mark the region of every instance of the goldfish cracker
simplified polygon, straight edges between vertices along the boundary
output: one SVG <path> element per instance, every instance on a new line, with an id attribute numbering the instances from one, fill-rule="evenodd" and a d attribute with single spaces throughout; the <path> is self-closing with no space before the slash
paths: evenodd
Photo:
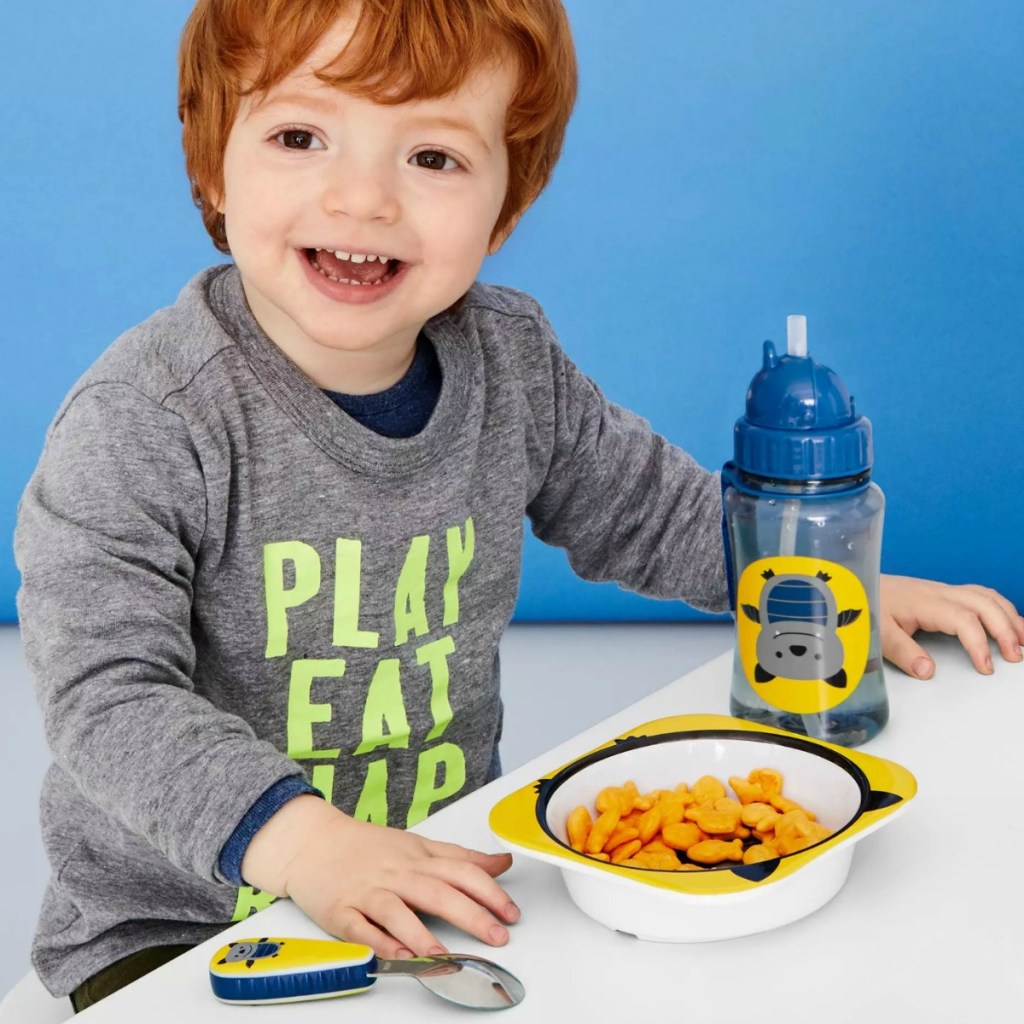
<path id="1" fill-rule="evenodd" d="M 715 835 L 716 838 L 727 839 L 738 839 L 745 840 L 751 836 L 752 831 L 741 824 L 738 824 L 735 829 L 727 833 L 719 833 Z"/>
<path id="2" fill-rule="evenodd" d="M 627 814 L 622 816 L 620 823 L 625 826 L 633 828 L 638 828 L 640 819 L 644 812 L 634 808 Z"/>
<path id="3" fill-rule="evenodd" d="M 761 828 L 760 822 L 769 817 L 776 819 L 780 816 L 770 803 L 757 801 L 745 804 L 741 810 L 740 819 L 745 826 L 752 828 Z"/>
<path id="4" fill-rule="evenodd" d="M 694 798 L 687 784 L 685 783 L 679 783 L 673 790 L 674 795 L 683 803 L 684 807 L 689 805 L 694 802 Z"/>
<path id="5" fill-rule="evenodd" d="M 673 853 L 673 848 L 669 846 L 660 838 L 656 838 L 641 847 L 641 852 L 650 853 L 654 852 L 665 853 Z"/>
<path id="6" fill-rule="evenodd" d="M 625 795 L 621 787 L 608 786 L 599 792 L 595 800 L 595 806 L 598 814 L 602 814 L 614 808 L 618 810 L 621 817 L 629 811 L 630 807 L 624 807 Z"/>
<path id="7" fill-rule="evenodd" d="M 680 869 L 680 862 L 674 853 L 667 853 L 653 852 L 647 853 L 639 852 L 630 859 L 635 862 L 634 866 L 641 866 L 649 869 L 674 871 Z"/>
<path id="8" fill-rule="evenodd" d="M 728 811 L 718 811 L 706 806 L 699 806 L 692 808 L 688 808 L 685 815 L 687 819 L 694 823 L 704 832 L 710 835 L 717 835 L 734 832 L 740 821 L 740 814 Z"/>
<path id="9" fill-rule="evenodd" d="M 670 848 L 686 851 L 695 844 L 708 838 L 694 822 L 684 822 L 664 827 L 662 831 L 662 842 Z"/>
<path id="10" fill-rule="evenodd" d="M 728 779 L 729 784 L 737 795 L 741 804 L 745 805 L 764 800 L 765 796 L 764 792 L 759 785 L 754 784 L 740 777 L 735 776 Z"/>
<path id="11" fill-rule="evenodd" d="M 726 796 L 718 799 L 714 802 L 713 806 L 715 811 L 734 813 L 737 817 L 741 817 L 743 806 L 740 802 Z"/>
<path id="12" fill-rule="evenodd" d="M 610 851 L 611 863 L 620 863 L 625 860 L 630 858 L 640 850 L 642 844 L 639 839 L 634 839 L 621 845 Z"/>
<path id="13" fill-rule="evenodd" d="M 689 859 L 700 864 L 711 865 L 717 864 L 726 860 L 735 861 L 741 861 L 743 857 L 743 849 L 741 840 L 726 841 L 715 839 L 708 839 L 691 846 L 686 852 Z"/>
<path id="14" fill-rule="evenodd" d="M 712 803 L 716 800 L 726 795 L 725 786 L 717 779 L 709 774 L 699 778 L 690 791 L 696 804 Z"/>
<path id="15" fill-rule="evenodd" d="M 783 779 L 781 773 L 773 769 L 765 768 L 752 770 L 748 775 L 748 782 L 760 787 L 765 797 L 769 797 L 773 794 L 781 793 L 783 786 Z"/>
<path id="16" fill-rule="evenodd" d="M 600 813 L 610 809 L 614 806 L 618 806 L 621 817 L 625 817 L 635 809 L 639 794 L 634 783 L 630 783 L 620 787 L 611 786 L 602 791 L 606 795 L 602 803 L 595 802 L 595 806 Z"/>
<path id="17" fill-rule="evenodd" d="M 639 823 L 639 837 L 643 845 L 648 842 L 661 830 L 662 824 L 662 814 L 660 805 L 655 805 L 643 814 Z"/>
<path id="18" fill-rule="evenodd" d="M 592 828 L 593 822 L 591 815 L 587 807 L 581 805 L 570 814 L 567 820 L 567 833 L 570 846 L 579 853 L 584 851 L 586 841 Z"/>
<path id="19" fill-rule="evenodd" d="M 602 848 L 604 852 L 608 852 L 624 843 L 631 841 L 638 838 L 639 834 L 638 829 L 627 826 L 624 826 L 620 820 Z"/>
<path id="20" fill-rule="evenodd" d="M 831 834 L 830 830 L 816 822 L 810 821 L 802 810 L 795 810 L 783 815 L 776 828 L 776 836 L 774 844 L 781 854 L 790 854 L 806 848 L 826 838 Z"/>
<path id="21" fill-rule="evenodd" d="M 812 830 L 812 822 L 803 808 L 795 808 L 784 813 L 775 824 L 775 831 L 777 835 L 793 832 L 803 835 L 809 835 Z"/>
<path id="22" fill-rule="evenodd" d="M 782 855 L 794 853 L 814 845 L 829 835 L 828 830 L 823 830 L 823 834 L 815 832 L 807 835 L 792 832 L 776 840 L 776 847 Z"/>
<path id="23" fill-rule="evenodd" d="M 610 862 L 610 854 L 603 852 L 599 852 L 586 855 L 591 859 L 598 860 L 604 862 Z"/>
<path id="24" fill-rule="evenodd" d="M 641 795 L 635 798 L 632 808 L 645 812 L 649 811 L 654 805 L 655 801 L 650 797 Z"/>
<path id="25" fill-rule="evenodd" d="M 789 811 L 796 810 L 803 810 L 810 820 L 815 820 L 816 815 L 799 804 L 783 796 L 780 792 L 779 794 L 773 794 L 769 797 L 769 801 L 774 808 L 783 814 Z"/>
<path id="26" fill-rule="evenodd" d="M 682 862 L 676 870 L 683 871 L 702 871 L 706 869 L 701 864 L 688 863 L 682 864 Z"/>
<path id="27" fill-rule="evenodd" d="M 662 827 L 664 828 L 668 825 L 678 825 L 683 819 L 683 815 L 686 809 L 680 804 L 673 800 L 664 800 L 656 806 L 662 808 Z"/>
<path id="28" fill-rule="evenodd" d="M 780 856 L 776 849 L 770 845 L 762 844 L 757 844 L 747 848 L 744 852 L 742 860 L 744 864 L 753 864 L 776 859 Z"/>
<path id="29" fill-rule="evenodd" d="M 680 823 L 683 820 L 686 807 L 683 801 L 677 795 L 671 794 L 659 800 L 657 805 L 661 810 L 661 827 L 663 828 L 667 825 Z"/>
<path id="30" fill-rule="evenodd" d="M 610 837 L 619 821 L 618 804 L 607 811 L 603 812 L 594 824 L 585 843 L 585 853 L 590 854 L 596 854 L 603 851 L 605 844 Z"/>
<path id="31" fill-rule="evenodd" d="M 774 843 L 779 852 L 785 855 L 803 848 L 809 844 L 805 841 L 815 833 L 815 825 L 807 817 L 805 812 L 801 809 L 794 809 L 783 814 L 776 825 Z"/>

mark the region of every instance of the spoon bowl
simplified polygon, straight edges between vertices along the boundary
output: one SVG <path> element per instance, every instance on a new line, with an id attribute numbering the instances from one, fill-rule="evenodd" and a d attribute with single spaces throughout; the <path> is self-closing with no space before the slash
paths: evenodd
<path id="1" fill-rule="evenodd" d="M 525 996 L 525 989 L 521 982 L 510 972 L 489 960 L 467 954 L 445 954 L 432 957 L 413 958 L 404 960 L 378 960 L 376 968 L 370 974 L 377 977 L 409 976 L 414 978 L 424 987 L 439 997 L 454 1004 L 474 1009 L 491 1010 L 505 1009 L 522 1002 Z"/>

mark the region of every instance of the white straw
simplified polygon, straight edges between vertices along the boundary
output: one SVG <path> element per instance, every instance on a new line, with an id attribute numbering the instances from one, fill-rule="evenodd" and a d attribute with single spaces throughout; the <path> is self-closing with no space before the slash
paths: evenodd
<path id="1" fill-rule="evenodd" d="M 787 351 L 790 356 L 807 357 L 806 317 L 802 315 L 788 315 L 787 320 Z"/>

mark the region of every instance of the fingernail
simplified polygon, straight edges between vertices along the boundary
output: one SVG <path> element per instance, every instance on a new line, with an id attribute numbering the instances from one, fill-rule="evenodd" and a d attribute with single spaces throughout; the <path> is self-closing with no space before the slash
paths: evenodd
<path id="1" fill-rule="evenodd" d="M 409 959 L 413 958 L 414 954 L 412 950 L 402 947 L 397 950 L 395 956 L 396 959 Z"/>
<path id="2" fill-rule="evenodd" d="M 929 678 L 933 670 L 933 664 L 928 658 L 920 657 L 912 663 L 912 670 L 915 676 L 921 679 Z"/>
<path id="3" fill-rule="evenodd" d="M 495 923 L 489 930 L 488 934 L 491 941 L 496 944 L 502 944 L 507 941 L 508 933 L 504 927 Z"/>
<path id="4" fill-rule="evenodd" d="M 1018 647 L 1011 652 L 1010 659 L 1015 662 L 1019 662 L 1024 659 L 1024 652 Z"/>
<path id="5" fill-rule="evenodd" d="M 994 669 L 992 660 L 990 656 L 987 656 L 984 661 L 984 666 L 986 673 L 990 674 L 993 673 Z"/>
<path id="6" fill-rule="evenodd" d="M 447 955 L 447 950 L 440 946 L 433 946 L 428 951 L 428 955 L 433 956 Z"/>
<path id="7" fill-rule="evenodd" d="M 510 901 L 507 905 L 504 912 L 506 919 L 513 921 L 518 920 L 520 916 L 520 911 L 518 907 L 515 903 Z"/>

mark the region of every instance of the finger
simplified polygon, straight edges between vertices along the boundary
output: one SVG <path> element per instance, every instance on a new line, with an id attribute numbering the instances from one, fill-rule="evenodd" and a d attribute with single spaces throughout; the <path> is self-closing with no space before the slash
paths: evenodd
<path id="1" fill-rule="evenodd" d="M 481 871 L 474 865 L 459 861 L 438 858 L 432 866 L 431 873 L 466 895 L 477 903 L 485 907 L 498 917 L 508 922 L 518 921 L 520 915 L 520 910 L 504 889 L 494 881 L 492 877 Z"/>
<path id="2" fill-rule="evenodd" d="M 372 923 L 394 938 L 402 946 L 413 951 L 417 955 L 431 955 L 445 952 L 444 947 L 410 907 L 419 905 L 407 897 L 382 887 L 368 892 L 357 909 Z M 422 879 L 415 884 L 414 891 L 422 887 Z"/>
<path id="3" fill-rule="evenodd" d="M 446 857 L 461 861 L 468 861 L 480 867 L 493 877 L 504 873 L 512 865 L 512 856 L 507 853 L 485 853 L 481 851 L 466 848 L 455 844 L 425 839 L 424 844 L 429 853 L 435 857 Z"/>
<path id="4" fill-rule="evenodd" d="M 1021 647 L 1024 642 L 1024 622 L 1012 603 L 996 591 L 976 585 L 966 585 L 963 589 L 971 591 L 977 603 L 972 606 L 980 618 L 985 628 L 997 643 L 1004 658 L 1014 662 L 1022 660 Z"/>
<path id="5" fill-rule="evenodd" d="M 921 679 L 929 679 L 934 673 L 934 663 L 925 651 L 901 625 L 891 616 L 882 615 L 881 638 L 884 656 L 897 667 L 909 675 Z"/>
<path id="6" fill-rule="evenodd" d="M 457 889 L 438 878 L 419 876 L 413 883 L 402 888 L 400 895 L 405 902 L 423 912 L 440 917 L 478 939 L 491 945 L 504 945 L 508 940 L 508 930 L 489 911 Z"/>
<path id="7" fill-rule="evenodd" d="M 988 635 L 977 615 L 962 610 L 956 615 L 954 628 L 946 631 L 955 633 L 970 657 L 976 669 L 983 674 L 990 674 L 994 671 L 992 661 Z"/>
<path id="8" fill-rule="evenodd" d="M 359 943 L 370 946 L 378 957 L 385 959 L 407 959 L 415 955 L 413 951 L 393 936 L 388 934 L 354 908 L 348 906 L 342 911 L 338 912 L 330 922 L 316 921 L 326 931 L 347 941 Z"/>

